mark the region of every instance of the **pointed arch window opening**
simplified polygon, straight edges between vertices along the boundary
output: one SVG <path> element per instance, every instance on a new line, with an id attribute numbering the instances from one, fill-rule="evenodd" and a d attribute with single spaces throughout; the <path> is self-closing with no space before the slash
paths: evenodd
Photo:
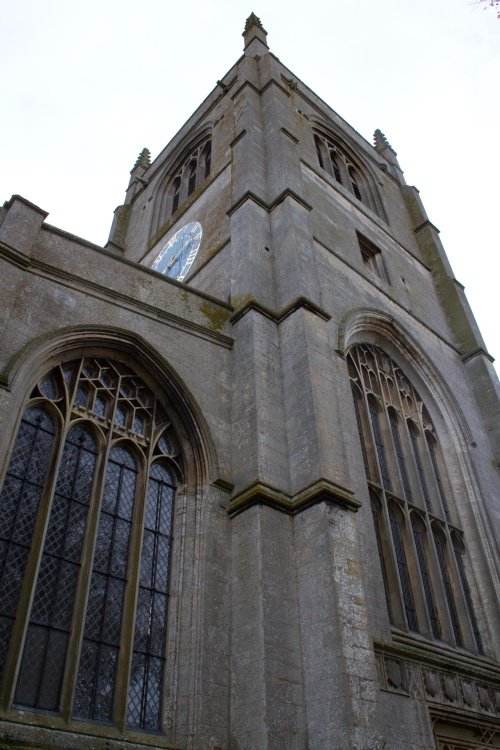
<path id="1" fill-rule="evenodd" d="M 188 197 L 192 194 L 196 188 L 196 184 L 197 172 L 198 163 L 196 159 L 193 159 L 190 164 L 188 170 Z"/>
<path id="2" fill-rule="evenodd" d="M 158 218 L 159 226 L 179 209 L 182 205 L 210 175 L 212 166 L 212 142 L 209 138 L 204 140 L 194 148 L 184 160 L 181 167 L 177 166 L 174 173 L 175 177 L 170 177 L 169 186 L 166 191 L 167 198 L 160 198 L 161 214 Z"/>
<path id="3" fill-rule="evenodd" d="M 13 706 L 99 721 L 146 731 L 160 731 L 167 619 L 170 560 L 176 480 L 181 463 L 172 426 L 152 392 L 125 363 L 99 358 L 84 358 L 54 368 L 34 390 L 19 427 L 0 497 L 0 670 L 4 678 L 4 702 L 13 694 Z M 131 413 L 140 409 L 144 419 L 139 443 L 131 430 L 125 438 L 109 420 L 105 425 L 89 395 L 105 388 L 115 414 L 119 398 Z M 125 643 L 121 634 L 125 626 L 135 635 Z M 170 440 L 157 440 L 168 428 Z M 54 420 L 50 412 L 59 412 L 61 419 Z M 56 472 L 50 471 L 59 452 Z"/>
<path id="4" fill-rule="evenodd" d="M 389 594 L 389 615 L 394 625 L 401 627 L 399 612 L 403 613 L 408 630 L 425 634 L 437 640 L 446 640 L 452 645 L 483 653 L 483 646 L 465 570 L 464 557 L 450 541 L 457 528 L 450 525 L 449 497 L 451 489 L 441 457 L 441 452 L 429 414 L 415 389 L 396 363 L 376 345 L 359 343 L 349 350 L 347 357 L 355 410 L 375 521 L 375 530 L 383 575 Z M 446 540 L 430 530 L 437 519 L 445 531 Z M 371 466 L 375 462 L 377 468 L 374 476 Z M 464 616 L 468 621 L 467 625 L 460 623 Z M 381 553 L 381 538 L 386 541 Z M 375 496 L 380 509 L 374 508 Z M 451 558 L 456 559 L 456 565 L 451 565 Z M 442 601 L 437 592 L 442 592 Z"/>
<path id="5" fill-rule="evenodd" d="M 380 216 L 384 218 L 373 195 L 373 190 L 370 186 L 370 181 L 366 168 L 363 172 L 358 164 L 354 166 L 346 148 L 341 145 L 332 137 L 322 132 L 314 132 L 314 140 L 319 166 L 331 176 L 337 183 L 341 185 L 359 201 L 363 203 Z"/>

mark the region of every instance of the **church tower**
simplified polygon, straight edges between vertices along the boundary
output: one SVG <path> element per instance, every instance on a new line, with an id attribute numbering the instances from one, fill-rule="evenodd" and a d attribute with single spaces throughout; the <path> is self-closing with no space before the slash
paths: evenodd
<path id="1" fill-rule="evenodd" d="M 125 202 L 116 209 L 109 240 L 104 249 L 47 224 L 45 211 L 15 195 L 0 210 L 0 254 L 4 317 L 0 364 L 0 747 L 126 750 L 482 750 L 500 746 L 500 609 L 498 599 L 499 388 L 491 359 L 416 188 L 406 185 L 394 148 L 378 129 L 372 146 L 272 54 L 260 19 L 252 13 L 244 25 L 244 53 L 155 160 L 144 148 L 131 171 Z"/>

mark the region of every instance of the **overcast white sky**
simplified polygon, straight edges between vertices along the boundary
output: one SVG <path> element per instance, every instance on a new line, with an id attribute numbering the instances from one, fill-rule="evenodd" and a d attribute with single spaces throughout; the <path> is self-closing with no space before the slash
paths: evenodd
<path id="1" fill-rule="evenodd" d="M 500 360 L 498 225 L 500 212 L 497 184 L 500 173 L 500 23 L 492 9 L 483 10 L 471 0 L 421 0 L 412 3 L 399 0 L 310 0 L 298 3 L 271 0 L 252 6 L 253 0 L 172 1 L 166 0 L 0 0 L 0 91 L 2 111 L 0 119 L 0 202 L 17 192 L 50 213 L 48 222 L 101 245 L 106 242 L 114 208 L 122 202 L 129 173 L 141 148 L 148 147 L 154 158 L 241 54 L 244 21 L 252 10 L 261 17 L 271 50 L 301 79 L 369 140 L 378 126 L 394 146 L 408 182 L 417 186 L 432 222 L 437 225 L 458 280 L 463 283 L 491 354 Z"/>

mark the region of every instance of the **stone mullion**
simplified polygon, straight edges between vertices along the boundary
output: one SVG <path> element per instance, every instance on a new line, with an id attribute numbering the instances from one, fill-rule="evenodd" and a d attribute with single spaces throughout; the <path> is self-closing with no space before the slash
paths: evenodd
<path id="1" fill-rule="evenodd" d="M 473 652 L 477 649 L 476 641 L 472 627 L 466 603 L 466 598 L 456 560 L 453 542 L 448 525 L 444 524 L 444 530 L 446 541 L 446 545 L 445 560 L 447 556 L 448 574 L 451 580 L 455 594 L 454 598 L 459 620 L 460 628 L 465 648 Z"/>
<path id="2" fill-rule="evenodd" d="M 402 587 L 399 575 L 397 559 L 388 508 L 387 500 L 385 493 L 381 493 L 381 502 L 380 502 L 383 518 L 381 519 L 385 534 L 386 548 L 388 551 L 385 561 L 389 563 L 387 567 L 389 593 L 393 611 L 396 614 L 399 621 L 391 623 L 400 628 L 407 627 Z"/>
<path id="3" fill-rule="evenodd" d="M 407 420 L 406 411 L 400 387 L 399 386 L 394 364 L 392 361 L 391 366 L 391 372 L 393 377 L 399 405 L 401 417 L 400 421 L 401 427 L 399 433 L 404 457 L 406 461 L 405 465 L 407 472 L 413 499 L 421 497 L 420 485 L 416 473 L 415 462 L 409 434 Z"/>
<path id="4" fill-rule="evenodd" d="M 418 628 L 418 632 L 432 638 L 432 631 L 428 615 L 420 569 L 415 543 L 410 508 L 407 503 L 403 503 L 402 511 L 405 521 L 402 531 L 403 541 L 408 568 L 410 575 L 410 580 Z"/>
<path id="5" fill-rule="evenodd" d="M 445 587 L 442 575 L 441 567 L 435 543 L 433 526 L 430 519 L 426 513 L 426 523 L 428 531 L 429 547 L 432 558 L 432 567 L 435 572 L 433 579 L 436 585 L 436 589 L 439 589 L 439 595 L 436 591 L 436 605 L 438 609 L 440 617 L 440 622 L 444 641 L 454 645 L 455 638 L 445 591 Z"/>

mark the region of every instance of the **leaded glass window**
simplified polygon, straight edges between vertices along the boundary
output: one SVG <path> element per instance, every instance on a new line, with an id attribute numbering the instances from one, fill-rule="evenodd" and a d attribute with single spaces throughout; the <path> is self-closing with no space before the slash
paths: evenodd
<path id="1" fill-rule="evenodd" d="M 0 496 L 0 669 L 3 675 L 3 701 L 15 707 L 60 714 L 70 721 L 82 719 L 116 724 L 121 731 L 130 728 L 157 732 L 162 730 L 162 700 L 175 491 L 183 469 L 177 439 L 169 417 L 148 385 L 123 361 L 86 357 L 56 366 L 35 387 L 20 424 Z M 134 638 L 123 638 L 124 627 Z"/>
<path id="2" fill-rule="evenodd" d="M 382 573 L 389 601 L 389 614 L 393 624 L 438 640 L 444 640 L 455 646 L 482 652 L 482 643 L 464 564 L 465 549 L 454 541 L 463 534 L 456 526 L 450 498 L 451 490 L 435 429 L 426 407 L 415 388 L 400 367 L 379 347 L 368 343 L 351 347 L 347 358 L 352 387 L 356 417 L 372 504 L 376 538 L 380 556 Z"/>

